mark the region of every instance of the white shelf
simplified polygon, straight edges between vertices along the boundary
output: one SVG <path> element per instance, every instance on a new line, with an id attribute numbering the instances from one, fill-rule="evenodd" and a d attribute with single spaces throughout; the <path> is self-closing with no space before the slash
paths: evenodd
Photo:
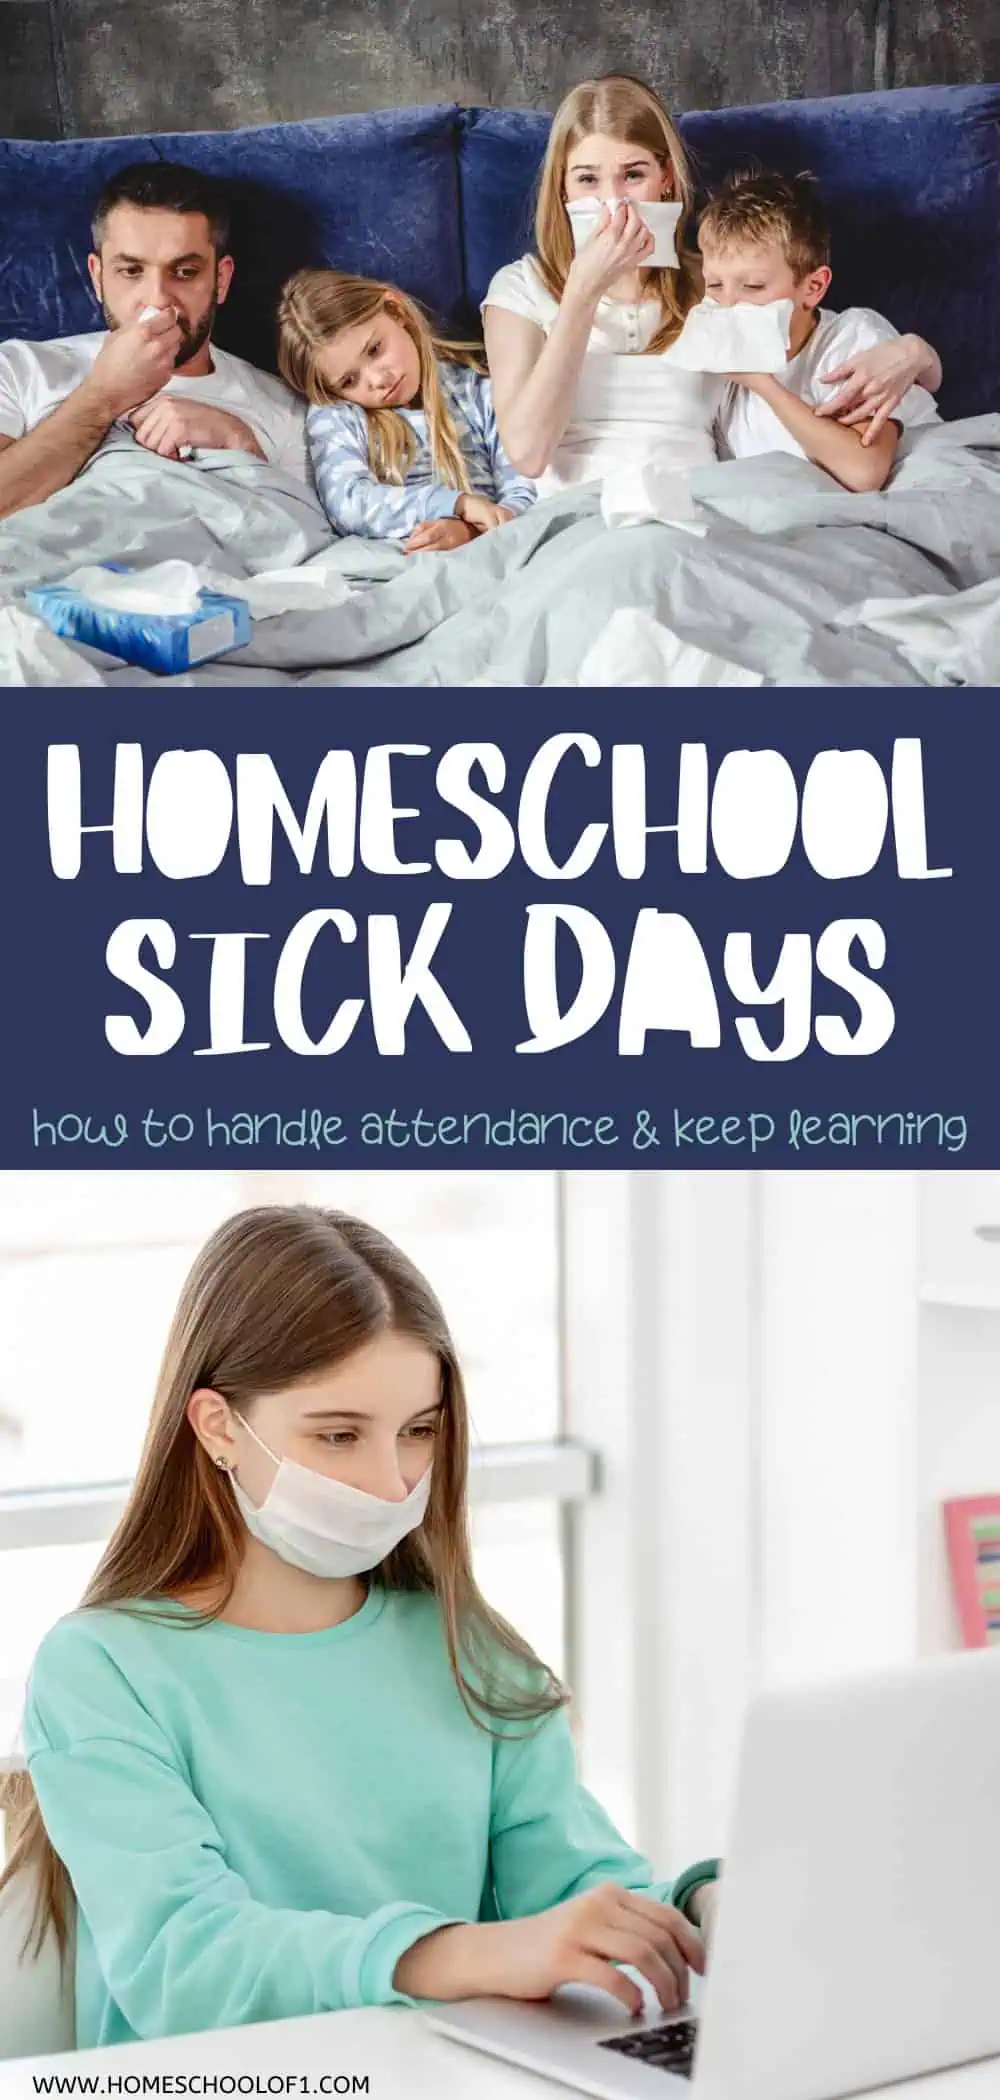
<path id="1" fill-rule="evenodd" d="M 1000 1311 L 1000 1172 L 949 1171 L 942 1173 L 926 1173 L 920 1177 L 919 1216 L 919 1295 L 922 1303 L 972 1311 Z"/>

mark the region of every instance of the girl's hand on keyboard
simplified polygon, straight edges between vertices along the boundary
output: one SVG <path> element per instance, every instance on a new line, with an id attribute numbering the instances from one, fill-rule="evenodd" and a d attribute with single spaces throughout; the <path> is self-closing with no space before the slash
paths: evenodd
<path id="1" fill-rule="evenodd" d="M 532 1917 L 492 1924 L 448 1926 L 414 1944 L 396 1965 L 395 1986 L 411 1996 L 450 2000 L 487 1995 L 529 2000 L 545 1999 L 562 1984 L 583 1984 L 600 1988 L 615 1997 L 634 2015 L 643 2011 L 643 1992 L 618 1966 L 625 1963 L 649 1982 L 665 2012 L 673 2012 L 688 2003 L 689 1967 L 704 1971 L 704 1950 L 701 1936 L 677 1910 L 614 1884 L 605 1884 Z"/>

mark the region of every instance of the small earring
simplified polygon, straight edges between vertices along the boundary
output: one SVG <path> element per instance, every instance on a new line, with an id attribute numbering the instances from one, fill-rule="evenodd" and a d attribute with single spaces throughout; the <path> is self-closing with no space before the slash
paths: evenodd
<path id="1" fill-rule="evenodd" d="M 228 1472 L 229 1468 L 227 1459 L 223 1455 L 219 1454 L 214 1457 L 214 1464 L 222 1471 Z"/>

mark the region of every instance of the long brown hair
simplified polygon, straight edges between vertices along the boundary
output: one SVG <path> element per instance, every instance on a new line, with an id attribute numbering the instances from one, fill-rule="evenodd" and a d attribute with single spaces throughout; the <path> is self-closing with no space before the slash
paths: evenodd
<path id="1" fill-rule="evenodd" d="M 278 307 L 278 364 L 285 381 L 314 405 L 332 404 L 344 398 L 325 380 L 319 368 L 318 355 L 342 331 L 371 324 L 384 310 L 402 324 L 418 349 L 420 365 L 420 397 L 427 419 L 428 437 L 435 474 L 448 486 L 468 494 L 470 485 L 455 425 L 445 399 L 438 370 L 438 361 L 480 369 L 483 355 L 475 345 L 452 341 L 436 334 L 416 301 L 389 284 L 326 269 L 301 269 L 285 283 Z M 370 471 L 379 480 L 400 485 L 418 448 L 412 430 L 395 408 L 365 408 Z"/>
<path id="2" fill-rule="evenodd" d="M 538 271 L 552 297 L 561 299 L 575 254 L 571 226 L 565 203 L 565 180 L 569 155 L 581 140 L 594 134 L 637 146 L 654 155 L 664 172 L 671 172 L 673 198 L 683 206 L 675 237 L 679 259 L 679 269 L 657 268 L 644 272 L 659 301 L 662 319 L 645 352 L 658 353 L 678 336 L 689 308 L 700 298 L 699 263 L 682 245 L 693 207 L 694 184 L 684 146 L 665 108 L 650 87 L 628 75 L 616 74 L 581 83 L 566 96 L 553 119 L 540 176 L 535 225 Z"/>
<path id="3" fill-rule="evenodd" d="M 568 1701 L 564 1688 L 519 1635 L 485 1603 L 472 1572 L 467 1513 L 468 1416 L 462 1376 L 444 1314 L 429 1284 L 404 1254 L 377 1229 L 345 1213 L 302 1205 L 261 1207 L 238 1213 L 218 1228 L 201 1251 L 185 1281 L 170 1329 L 137 1473 L 124 1511 L 83 1597 L 81 1608 L 114 1607 L 177 1620 L 169 1601 L 181 1592 L 222 1585 L 217 1603 L 192 1615 L 189 1624 L 205 1625 L 219 1617 L 232 1597 L 246 1545 L 246 1530 L 233 1496 L 187 1419 L 188 1401 L 199 1387 L 212 1388 L 245 1413 L 263 1393 L 277 1392 L 329 1369 L 387 1330 L 403 1333 L 426 1345 L 439 1358 L 443 1407 L 426 1518 L 373 1573 L 372 1581 L 388 1589 L 433 1593 L 438 1598 L 451 1668 L 467 1711 L 480 1728 L 496 1721 L 536 1721 Z M 11 1847 L 0 1888 L 18 1871 L 34 1869 L 39 1892 L 25 1945 L 37 1954 L 51 1926 L 65 1957 L 72 1884 L 48 1837 L 30 1778 L 19 1772 L 0 1782 L 0 1810 L 6 1809 Z"/>

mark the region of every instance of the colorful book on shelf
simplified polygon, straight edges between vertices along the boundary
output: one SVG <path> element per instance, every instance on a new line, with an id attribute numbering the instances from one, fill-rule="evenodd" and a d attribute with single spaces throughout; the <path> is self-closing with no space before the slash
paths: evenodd
<path id="1" fill-rule="evenodd" d="M 968 1648 L 1000 1644 L 1000 1494 L 950 1499 L 943 1504 L 952 1577 L 964 1643 Z"/>

